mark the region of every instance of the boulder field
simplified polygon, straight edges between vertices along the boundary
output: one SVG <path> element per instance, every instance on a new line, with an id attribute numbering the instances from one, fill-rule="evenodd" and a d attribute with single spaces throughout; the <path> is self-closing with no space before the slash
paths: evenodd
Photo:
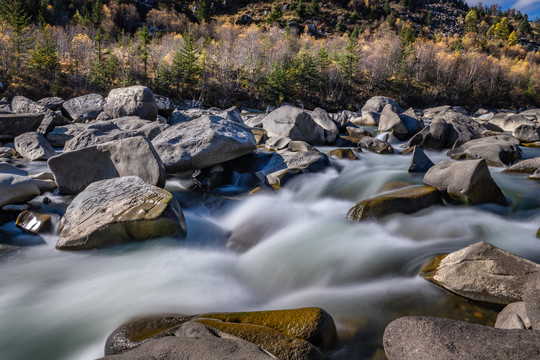
<path id="1" fill-rule="evenodd" d="M 166 190 L 170 177 L 189 181 L 188 192 L 206 195 L 239 179 L 255 195 L 259 190 L 278 191 L 297 176 L 325 171 L 341 171 L 343 162 L 352 161 L 361 166 L 365 152 L 410 158 L 410 166 L 403 173 L 417 181 L 381 190 L 370 198 L 352 199 L 356 203 L 343 217 L 350 221 L 375 222 L 437 206 L 484 206 L 511 211 L 512 202 L 491 176 L 496 167 L 534 181 L 540 178 L 540 158 L 530 158 L 522 146 L 533 146 L 540 141 L 539 112 L 487 112 L 478 117 L 459 107 L 444 106 L 428 109 L 403 109 L 395 100 L 380 96 L 370 98 L 360 110 L 330 113 L 320 108 L 310 110 L 286 104 L 266 113 L 251 109 L 185 108 L 143 86 L 112 89 L 108 95 L 89 94 L 71 99 L 47 98 L 36 101 L 20 96 L 3 100 L 0 115 L 0 202 L 2 224 L 11 220 L 26 233 L 57 236 L 57 250 L 89 250 L 166 237 L 181 241 L 189 232 L 182 209 L 183 199 Z M 540 303 L 540 266 L 482 241 L 453 253 L 436 256 L 421 268 L 422 277 L 458 297 L 504 307 L 494 328 L 449 320 L 418 316 L 397 319 L 388 325 L 383 339 L 387 359 L 539 359 Z M 120 326 L 108 338 L 103 359 L 276 359 L 320 360 L 337 340 L 336 326 L 330 314 L 319 307 L 276 311 L 145 316 Z M 230 250 L 246 251 L 262 237 L 250 229 L 235 230 L 227 239 Z M 51 195 L 64 198 L 66 211 L 45 214 L 34 199 L 49 203 Z M 278 221 L 251 214 L 254 223 Z M 40 172 L 25 171 L 25 164 L 39 164 Z M 439 161 L 446 153 L 447 161 Z"/>

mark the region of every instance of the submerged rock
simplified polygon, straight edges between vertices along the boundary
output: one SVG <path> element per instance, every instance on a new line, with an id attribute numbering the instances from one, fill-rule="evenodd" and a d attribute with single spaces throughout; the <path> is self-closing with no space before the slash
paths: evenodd
<path id="1" fill-rule="evenodd" d="M 36 234 L 45 233 L 51 232 L 53 230 L 52 221 L 52 214 L 45 214 L 37 213 L 27 210 L 25 210 L 19 214 L 16 220 L 16 226 L 28 232 Z"/>
<path id="2" fill-rule="evenodd" d="M 148 184 L 136 176 L 130 176 L 94 182 L 90 185 L 72 201 L 62 219 L 60 229 L 60 237 L 56 246 L 59 250 L 84 250 L 167 236 L 182 234 L 186 233 L 186 225 L 182 211 L 176 199 L 167 191 Z"/>
<path id="3" fill-rule="evenodd" d="M 485 160 L 466 160 L 461 162 L 449 161 L 443 161 L 430 168 L 425 175 L 423 180 L 424 184 L 432 186 L 447 194 L 451 200 L 472 205 L 487 203 L 495 203 L 501 205 L 507 205 L 507 201 L 504 195 L 491 176 Z"/>
<path id="4" fill-rule="evenodd" d="M 165 168 L 151 143 L 147 138 L 140 136 L 109 142 L 94 146 L 86 147 L 78 150 L 65 152 L 49 159 L 48 165 L 53 173 L 60 192 L 67 194 L 75 194 L 81 191 L 90 184 L 96 181 L 126 176 L 137 176 L 149 184 L 161 187 L 165 187 L 166 177 Z"/>
<path id="5" fill-rule="evenodd" d="M 500 329 L 448 319 L 419 316 L 410 316 L 396 319 L 388 325 L 384 333 L 383 344 L 388 360 L 420 360 L 480 359 L 484 360 L 501 359 L 537 359 L 540 355 L 540 344 L 538 340 L 540 332 L 532 330 L 512 330 Z"/>
<path id="6" fill-rule="evenodd" d="M 360 149 L 355 150 L 348 148 L 338 148 L 333 150 L 329 151 L 327 155 L 330 157 L 341 159 L 356 160 L 360 159 L 356 152 L 360 153 Z"/>
<path id="7" fill-rule="evenodd" d="M 479 242 L 453 253 L 436 257 L 429 261 L 422 267 L 421 272 L 425 279 L 455 294 L 471 300 L 499 304 L 507 304 L 523 300 L 524 288 L 531 273 L 540 271 L 540 265 L 495 247 L 487 242 Z"/>
<path id="8" fill-rule="evenodd" d="M 388 215 L 396 213 L 401 213 L 408 214 L 416 212 L 433 205 L 443 205 L 441 193 L 437 189 L 427 186 L 411 186 L 386 193 L 358 202 L 354 207 L 350 209 L 347 215 L 347 219 L 357 221 L 374 218 L 375 219 Z"/>

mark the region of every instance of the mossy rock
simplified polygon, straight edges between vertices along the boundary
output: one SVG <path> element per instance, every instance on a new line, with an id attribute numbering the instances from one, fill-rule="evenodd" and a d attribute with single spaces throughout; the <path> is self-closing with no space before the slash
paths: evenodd
<path id="1" fill-rule="evenodd" d="M 334 321 L 330 315 L 323 309 L 314 307 L 304 308 L 284 310 L 266 311 L 212 314 L 208 314 L 203 317 L 220 320 L 226 322 L 258 325 L 272 328 L 289 336 L 305 340 L 323 349 L 329 348 L 335 343 L 337 335 Z"/>
<path id="2" fill-rule="evenodd" d="M 324 360 L 324 355 L 312 344 L 304 340 L 289 336 L 279 331 L 265 326 L 233 322 L 224 322 L 216 319 L 200 318 L 193 320 L 210 327 L 240 338 L 257 345 L 275 356 L 279 359 L 302 360 Z"/>
<path id="3" fill-rule="evenodd" d="M 284 359 L 323 359 L 322 354 L 316 347 L 323 349 L 329 348 L 335 343 L 337 336 L 334 320 L 327 312 L 319 308 L 302 308 L 289 310 L 230 313 L 215 313 L 189 316 L 179 315 L 156 315 L 132 320 L 122 325 L 111 333 L 106 342 L 105 349 L 105 355 L 112 355 L 121 353 L 134 348 L 148 341 L 174 335 L 181 325 L 188 321 L 196 320 L 206 325 L 254 343 Z"/>
<path id="4" fill-rule="evenodd" d="M 340 159 L 356 160 L 360 159 L 359 158 L 353 150 L 348 148 L 337 148 L 339 149 L 330 150 L 332 151 L 328 152 L 328 156 Z M 359 152 L 362 150 L 358 149 L 356 150 Z"/>
<path id="5" fill-rule="evenodd" d="M 442 194 L 436 189 L 429 186 L 412 186 L 393 191 L 367 199 L 358 202 L 354 207 L 350 209 L 347 215 L 347 219 L 357 221 L 368 219 L 378 219 L 390 214 L 399 213 L 411 214 L 433 205 L 443 205 Z"/>

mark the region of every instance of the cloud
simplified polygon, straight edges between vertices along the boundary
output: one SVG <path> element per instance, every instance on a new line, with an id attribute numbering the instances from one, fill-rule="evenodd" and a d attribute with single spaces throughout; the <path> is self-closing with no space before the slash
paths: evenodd
<path id="1" fill-rule="evenodd" d="M 517 8 L 522 8 L 526 9 L 531 7 L 536 4 L 537 8 L 538 7 L 540 6 L 538 0 L 520 0 L 516 2 L 512 7 Z"/>

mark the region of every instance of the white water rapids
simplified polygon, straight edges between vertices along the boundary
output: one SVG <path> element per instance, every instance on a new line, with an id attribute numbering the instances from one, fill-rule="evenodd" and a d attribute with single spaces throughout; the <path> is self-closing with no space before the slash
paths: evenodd
<path id="1" fill-rule="evenodd" d="M 335 166 L 323 173 L 306 175 L 294 180 L 278 192 L 243 196 L 232 200 L 213 197 L 203 202 L 183 202 L 184 197 L 177 193 L 187 218 L 188 236 L 186 240 L 162 239 L 108 249 L 80 252 L 55 251 L 56 236 L 36 237 L 22 234 L 11 222 L 1 228 L 8 233 L 12 244 L 29 244 L 14 251 L 0 253 L 0 360 L 39 359 L 94 359 L 102 356 L 106 337 L 115 328 L 134 316 L 169 312 L 191 314 L 197 313 L 321 306 L 333 316 L 338 327 L 339 341 L 334 350 L 326 354 L 328 359 L 382 359 L 382 332 L 390 320 L 409 314 L 437 315 L 481 322 L 491 322 L 494 312 L 477 308 L 451 296 L 417 275 L 420 266 L 434 255 L 450 252 L 483 240 L 534 261 L 540 261 L 540 240 L 535 237 L 540 221 L 540 183 L 524 179 L 525 175 L 502 174 L 501 169 L 491 168 L 492 174 L 501 188 L 514 202 L 511 210 L 492 206 L 480 207 L 433 207 L 415 214 L 391 216 L 380 222 L 370 221 L 354 223 L 345 220 L 346 213 L 357 201 L 374 195 L 396 182 L 420 184 L 423 176 L 407 174 L 411 155 L 378 155 L 364 152 L 360 161 L 332 160 Z M 239 253 L 227 249 L 226 242 L 230 233 L 239 234 L 243 245 L 260 238 L 247 252 Z M 427 152 L 434 163 L 446 159 L 444 153 Z M 58 196 L 52 196 L 53 204 L 66 200 Z"/>

